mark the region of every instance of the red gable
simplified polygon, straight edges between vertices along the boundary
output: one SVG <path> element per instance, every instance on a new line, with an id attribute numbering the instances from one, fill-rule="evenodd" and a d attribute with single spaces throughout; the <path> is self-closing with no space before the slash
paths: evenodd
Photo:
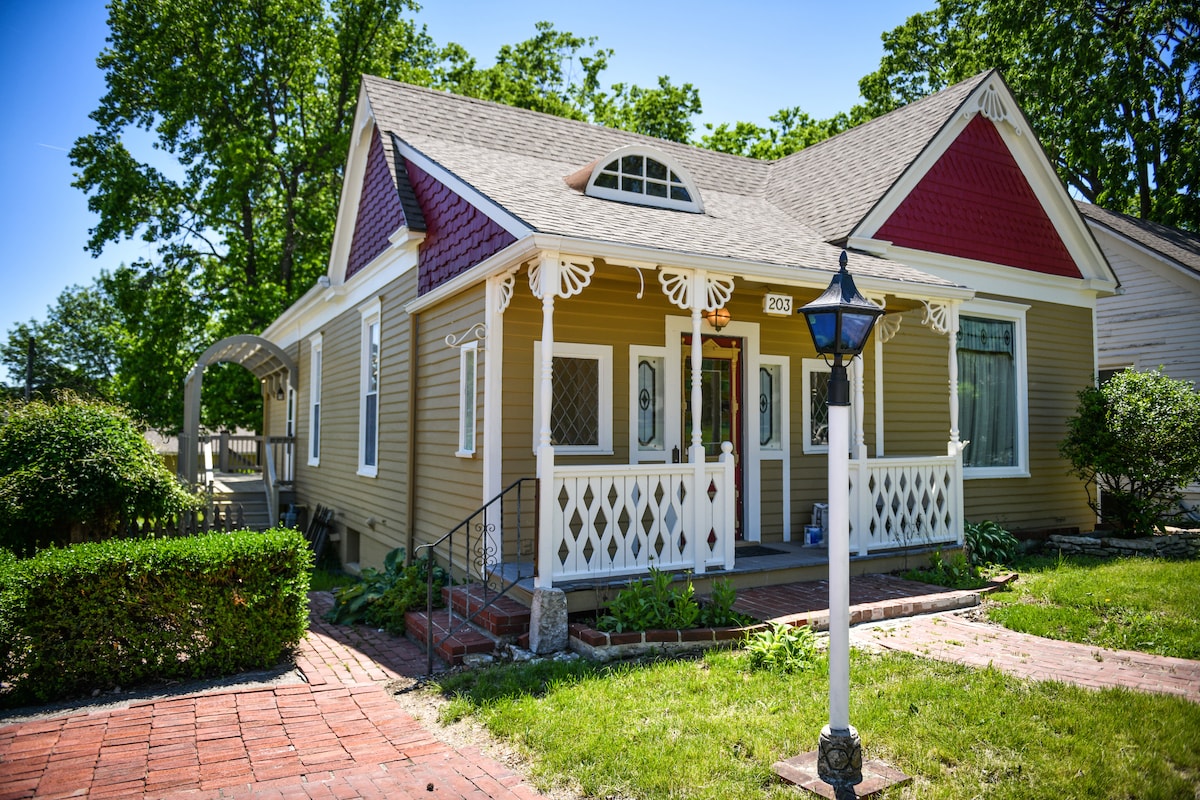
<path id="1" fill-rule="evenodd" d="M 1083 277 L 993 122 L 977 114 L 873 237 L 905 247 L 987 262 L 998 263 L 1052 275 Z"/>

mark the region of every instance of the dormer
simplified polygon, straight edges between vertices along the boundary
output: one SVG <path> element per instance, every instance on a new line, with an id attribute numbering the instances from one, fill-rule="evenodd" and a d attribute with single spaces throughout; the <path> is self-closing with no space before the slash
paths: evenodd
<path id="1" fill-rule="evenodd" d="M 703 204 L 697 187 L 689 172 L 664 152 L 651 147 L 632 145 L 619 148 L 566 179 L 568 183 L 589 196 L 628 203 L 703 214 Z M 586 176 L 586 182 L 578 180 Z"/>

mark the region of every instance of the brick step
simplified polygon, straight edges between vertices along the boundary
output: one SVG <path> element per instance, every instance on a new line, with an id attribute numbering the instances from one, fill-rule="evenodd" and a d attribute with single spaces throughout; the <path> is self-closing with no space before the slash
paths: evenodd
<path id="1" fill-rule="evenodd" d="M 462 624 L 462 618 L 448 609 L 438 609 L 433 612 L 432 619 L 435 655 L 447 664 L 456 665 L 461 664 L 465 655 L 477 653 L 493 653 L 499 641 L 474 626 Z M 425 611 L 410 611 L 405 614 L 406 635 L 424 650 L 427 640 L 429 621 Z M 448 640 L 446 636 L 450 629 L 462 625 L 459 629 Z"/>
<path id="2" fill-rule="evenodd" d="M 479 583 L 442 588 L 443 603 L 460 616 L 471 618 L 471 622 L 504 642 L 511 642 L 530 630 L 530 609 L 508 596 L 496 597 L 496 593 Z M 490 606 L 484 607 L 489 601 L 493 601 Z"/>

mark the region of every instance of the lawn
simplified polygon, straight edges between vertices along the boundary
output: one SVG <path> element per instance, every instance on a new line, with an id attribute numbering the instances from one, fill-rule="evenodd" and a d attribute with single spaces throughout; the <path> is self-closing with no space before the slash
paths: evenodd
<path id="1" fill-rule="evenodd" d="M 1200 561 L 1172 561 L 1142 558 L 1125 558 L 1108 561 L 1041 557 L 1025 559 L 1016 566 L 1021 578 L 1007 591 L 992 596 L 987 605 L 989 619 L 1011 629 L 1048 638 L 1084 643 L 1106 648 L 1131 650 L 1190 659 L 1200 659 Z"/>
<path id="2" fill-rule="evenodd" d="M 475 714 L 493 734 L 515 743 L 532 757 L 532 776 L 542 785 L 571 788 L 589 797 L 658 798 L 794 798 L 796 790 L 773 776 L 772 763 L 814 749 L 827 715 L 827 675 L 822 668 L 788 675 L 750 670 L 746 652 L 713 652 L 701 659 L 606 667 L 581 662 L 507 666 L 458 674 L 443 680 L 442 691 L 454 698 L 444 712 L 447 718 Z M 1030 683 L 990 670 L 977 670 L 898 654 L 872 655 L 855 651 L 852 660 L 851 717 L 862 737 L 865 758 L 880 758 L 915 777 L 909 785 L 889 789 L 881 798 L 1055 798 L 1193 798 L 1200 789 L 1200 706 L 1178 698 L 1112 690 L 1096 692 L 1056 683 Z"/>

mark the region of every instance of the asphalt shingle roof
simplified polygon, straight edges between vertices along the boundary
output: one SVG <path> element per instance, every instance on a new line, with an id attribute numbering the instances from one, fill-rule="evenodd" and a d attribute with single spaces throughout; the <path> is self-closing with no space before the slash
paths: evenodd
<path id="1" fill-rule="evenodd" d="M 1077 206 L 1083 216 L 1131 240 L 1160 254 L 1200 277 L 1200 235 L 1195 234 L 1104 209 L 1089 203 L 1077 202 Z"/>
<path id="2" fill-rule="evenodd" d="M 984 76 L 904 108 L 778 162 L 765 162 L 367 76 L 363 84 L 375 119 L 383 132 L 390 163 L 397 164 L 395 140 L 401 141 L 443 167 L 535 231 L 595 241 L 620 243 L 744 262 L 829 271 L 836 270 L 838 250 L 829 242 L 844 239 L 853 225 L 883 195 Z M 564 178 L 626 144 L 653 147 L 686 168 L 699 188 L 705 208 L 702 214 L 592 198 L 569 187 Z M 954 284 L 891 259 L 858 257 L 854 269 L 864 275 L 919 284 L 949 286 Z M 844 193 L 830 192 L 827 183 L 840 180 Z M 394 169 L 403 190 L 404 177 Z"/>

